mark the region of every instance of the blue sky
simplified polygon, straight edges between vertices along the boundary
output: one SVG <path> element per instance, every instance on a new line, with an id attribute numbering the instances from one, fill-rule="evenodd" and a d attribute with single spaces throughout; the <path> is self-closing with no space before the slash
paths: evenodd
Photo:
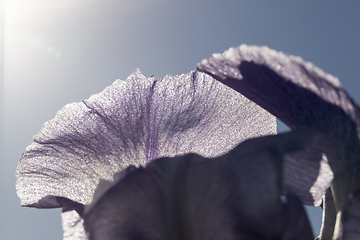
<path id="1" fill-rule="evenodd" d="M 288 54 L 297 55 L 339 78 L 343 86 L 358 104 L 360 100 L 360 83 L 358 79 L 360 72 L 360 14 L 360 2 L 355 0 L 343 1 L 308 0 L 298 1 L 260 1 L 225 0 L 221 1 L 203 0 L 70 0 L 6 0 L 5 5 L 5 28 L 4 103 L 4 158 L 1 162 L 1 189 L 3 193 L 1 200 L 3 208 L 1 216 L 0 239 L 25 239 L 29 240 L 62 239 L 62 232 L 60 210 L 40 210 L 21 208 L 15 190 L 15 171 L 19 157 L 46 120 L 52 119 L 60 108 L 70 102 L 77 102 L 101 91 L 116 79 L 125 79 L 138 67 L 145 76 L 155 75 L 158 79 L 167 74 L 176 75 L 194 70 L 198 62 L 216 52 L 222 52 L 230 47 L 237 46 L 243 43 L 251 45 L 265 45 Z M 319 232 L 321 210 L 310 209 L 314 220 L 314 232 Z M 280 125 L 278 130 L 285 131 L 284 127 Z"/>

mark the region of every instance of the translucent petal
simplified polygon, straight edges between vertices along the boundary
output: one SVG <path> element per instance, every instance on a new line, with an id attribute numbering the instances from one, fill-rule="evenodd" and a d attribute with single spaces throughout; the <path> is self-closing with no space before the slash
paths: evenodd
<path id="1" fill-rule="evenodd" d="M 146 78 L 138 70 L 125 81 L 118 80 L 103 91 L 81 102 L 69 104 L 59 111 L 54 119 L 46 122 L 31 144 L 22 155 L 17 170 L 17 189 L 22 205 L 42 208 L 63 207 L 69 212 L 76 207 L 76 203 L 87 204 L 92 202 L 95 189 L 101 179 L 113 181 L 116 173 L 131 165 L 138 166 L 146 164 L 154 159 L 166 156 L 171 157 L 192 152 L 207 157 L 214 157 L 224 154 L 246 139 L 276 133 L 276 122 L 272 115 L 240 94 L 203 73 L 193 72 L 179 76 L 166 76 L 162 79 Z"/>
<path id="2" fill-rule="evenodd" d="M 83 220 L 81 216 L 74 210 L 70 210 L 72 211 L 67 211 L 62 213 L 62 223 L 64 232 L 63 236 L 63 240 L 75 240 L 73 239 L 80 240 L 86 240 L 87 238 L 83 225 Z"/>

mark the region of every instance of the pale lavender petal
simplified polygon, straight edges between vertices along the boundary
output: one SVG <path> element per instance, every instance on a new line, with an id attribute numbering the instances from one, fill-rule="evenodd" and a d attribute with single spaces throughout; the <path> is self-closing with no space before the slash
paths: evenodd
<path id="1" fill-rule="evenodd" d="M 214 157 L 224 154 L 246 139 L 258 136 L 276 133 L 276 122 L 273 116 L 240 94 L 203 73 L 193 72 L 179 76 L 166 76 L 162 79 L 146 78 L 138 70 L 125 81 L 118 80 L 102 92 L 78 103 L 69 104 L 59 111 L 55 118 L 47 122 L 35 137 L 33 142 L 22 155 L 17 169 L 17 189 L 22 205 L 44 208 L 61 206 L 71 211 L 74 203 L 89 204 L 93 199 L 95 189 L 101 179 L 113 182 L 116 173 L 131 165 L 140 166 L 160 157 L 180 155 L 193 152 L 206 157 Z M 67 202 L 63 198 L 71 200 Z"/>
<path id="2" fill-rule="evenodd" d="M 83 221 L 82 217 L 74 210 L 69 211 L 61 213 L 62 219 L 62 224 L 64 232 L 63 236 L 63 240 L 86 240 L 87 238 L 85 230 L 84 231 Z"/>
<path id="3" fill-rule="evenodd" d="M 217 158 L 207 159 L 195 154 L 189 154 L 172 158 L 163 158 L 155 160 L 143 168 L 127 170 L 125 177 L 116 185 L 105 193 L 97 204 L 85 207 L 85 228 L 91 240 L 140 239 L 154 240 L 179 239 L 202 239 L 206 240 L 215 239 L 259 239 L 313 240 L 311 227 L 301 203 L 294 196 L 289 195 L 288 203 L 283 205 L 280 199 L 282 154 L 287 153 L 301 151 L 305 145 L 309 134 L 302 132 L 290 132 L 292 133 L 254 139 L 244 142 L 228 153 Z"/>

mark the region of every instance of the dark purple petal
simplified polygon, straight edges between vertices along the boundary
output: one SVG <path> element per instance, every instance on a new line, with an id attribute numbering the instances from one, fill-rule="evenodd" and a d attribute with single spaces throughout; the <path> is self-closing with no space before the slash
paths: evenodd
<path id="1" fill-rule="evenodd" d="M 354 240 L 359 239 L 360 233 L 360 191 L 359 188 L 356 192 L 349 197 L 348 205 L 346 207 L 343 214 L 343 222 L 342 220 L 343 226 L 343 239 L 350 240 Z"/>
<path id="2" fill-rule="evenodd" d="M 214 157 L 224 154 L 246 139 L 276 133 L 276 124 L 273 116 L 240 94 L 203 73 L 193 72 L 179 76 L 166 76 L 162 79 L 146 78 L 138 70 L 125 81 L 118 80 L 104 91 L 78 103 L 69 104 L 59 111 L 55 118 L 47 122 L 35 137 L 33 142 L 22 155 L 17 169 L 17 189 L 22 205 L 44 208 L 53 207 L 63 207 L 67 209 L 63 214 L 65 228 L 82 221 L 77 212 L 71 210 L 71 201 L 83 204 L 91 204 L 95 189 L 101 179 L 113 182 L 115 173 L 123 170 L 130 165 L 140 166 L 160 157 L 171 157 L 192 152 L 207 157 Z M 72 200 L 66 203 L 59 203 L 59 197 Z M 66 232 L 66 236 L 79 233 Z"/>
<path id="3" fill-rule="evenodd" d="M 333 190 L 336 208 L 341 211 L 346 204 L 349 194 L 360 186 L 359 170 L 360 148 L 359 140 L 360 126 L 360 112 L 359 108 L 341 87 L 339 81 L 334 77 L 325 73 L 320 69 L 296 56 L 291 56 L 263 47 L 241 45 L 236 48 L 232 48 L 222 54 L 214 54 L 212 58 L 201 62 L 198 66 L 199 70 L 209 74 L 225 84 L 231 87 L 272 113 L 292 129 L 305 127 L 326 129 L 333 132 L 332 144 L 335 154 L 329 153 L 329 147 L 319 145 L 321 152 L 325 154 L 334 173 Z M 289 175 L 298 176 L 307 172 L 311 175 L 315 170 L 312 164 L 307 165 L 298 157 L 291 165 Z M 300 162 L 301 168 L 295 165 L 295 161 Z M 303 191 L 294 193 L 301 197 Z M 325 189 L 317 189 L 324 193 Z M 318 157 L 317 161 L 322 160 Z"/>
<path id="4" fill-rule="evenodd" d="M 152 240 L 183 239 L 255 239 L 313 240 L 311 227 L 301 203 L 292 195 L 288 195 L 288 204 L 282 204 L 280 199 L 281 189 L 281 175 L 282 156 L 287 153 L 302 151 L 309 137 L 308 132 L 298 132 L 247 140 L 225 155 L 216 158 L 208 159 L 195 154 L 189 154 L 172 158 L 160 158 L 150 163 L 144 168 L 130 169 L 126 172 L 126 176 L 113 187 L 109 189 L 95 205 L 86 206 L 84 214 L 85 229 L 90 236 L 89 240 L 142 239 Z"/>
<path id="5" fill-rule="evenodd" d="M 283 214 L 282 215 L 283 230 L 281 234 L 283 240 L 296 240 L 313 239 L 313 235 L 310 223 L 308 219 L 304 208 L 302 204 L 298 198 L 294 195 L 288 194 L 287 198 L 287 202 L 284 206 L 282 210 Z"/>

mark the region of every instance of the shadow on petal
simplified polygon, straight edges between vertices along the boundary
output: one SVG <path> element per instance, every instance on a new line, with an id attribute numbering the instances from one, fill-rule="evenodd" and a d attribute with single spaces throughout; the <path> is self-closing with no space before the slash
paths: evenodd
<path id="1" fill-rule="evenodd" d="M 101 179 L 116 183 L 116 174 L 131 165 L 143 166 L 155 159 L 163 157 L 172 157 L 189 153 L 195 153 L 205 157 L 216 157 L 224 154 L 246 139 L 276 133 L 276 118 L 269 113 L 234 90 L 220 83 L 207 74 L 194 71 L 178 76 L 167 75 L 162 79 L 148 78 L 141 74 L 140 70 L 136 70 L 126 81 L 118 80 L 101 92 L 81 102 L 69 104 L 62 108 L 53 119 L 45 123 L 30 145 L 26 149 L 20 159 L 16 173 L 16 189 L 22 205 L 40 208 L 65 207 L 67 217 L 72 208 L 56 200 L 63 198 L 81 204 L 89 204 L 98 200 L 94 193 Z"/>
<path id="2" fill-rule="evenodd" d="M 215 158 L 204 158 L 194 153 L 172 158 L 161 158 L 153 161 L 146 166 L 131 170 L 126 172 L 126 176 L 110 189 L 93 205 L 85 206 L 84 217 L 85 228 L 91 240 L 138 239 L 158 240 L 167 239 L 181 240 L 190 239 L 273 239 L 300 240 L 313 239 L 312 231 L 305 212 L 300 202 L 295 195 L 289 195 L 289 203 L 283 204 L 280 199 L 281 190 L 282 158 L 283 154 L 302 150 L 308 137 L 306 133 L 296 131 L 290 133 L 253 139 L 244 142 L 225 155 Z"/>

